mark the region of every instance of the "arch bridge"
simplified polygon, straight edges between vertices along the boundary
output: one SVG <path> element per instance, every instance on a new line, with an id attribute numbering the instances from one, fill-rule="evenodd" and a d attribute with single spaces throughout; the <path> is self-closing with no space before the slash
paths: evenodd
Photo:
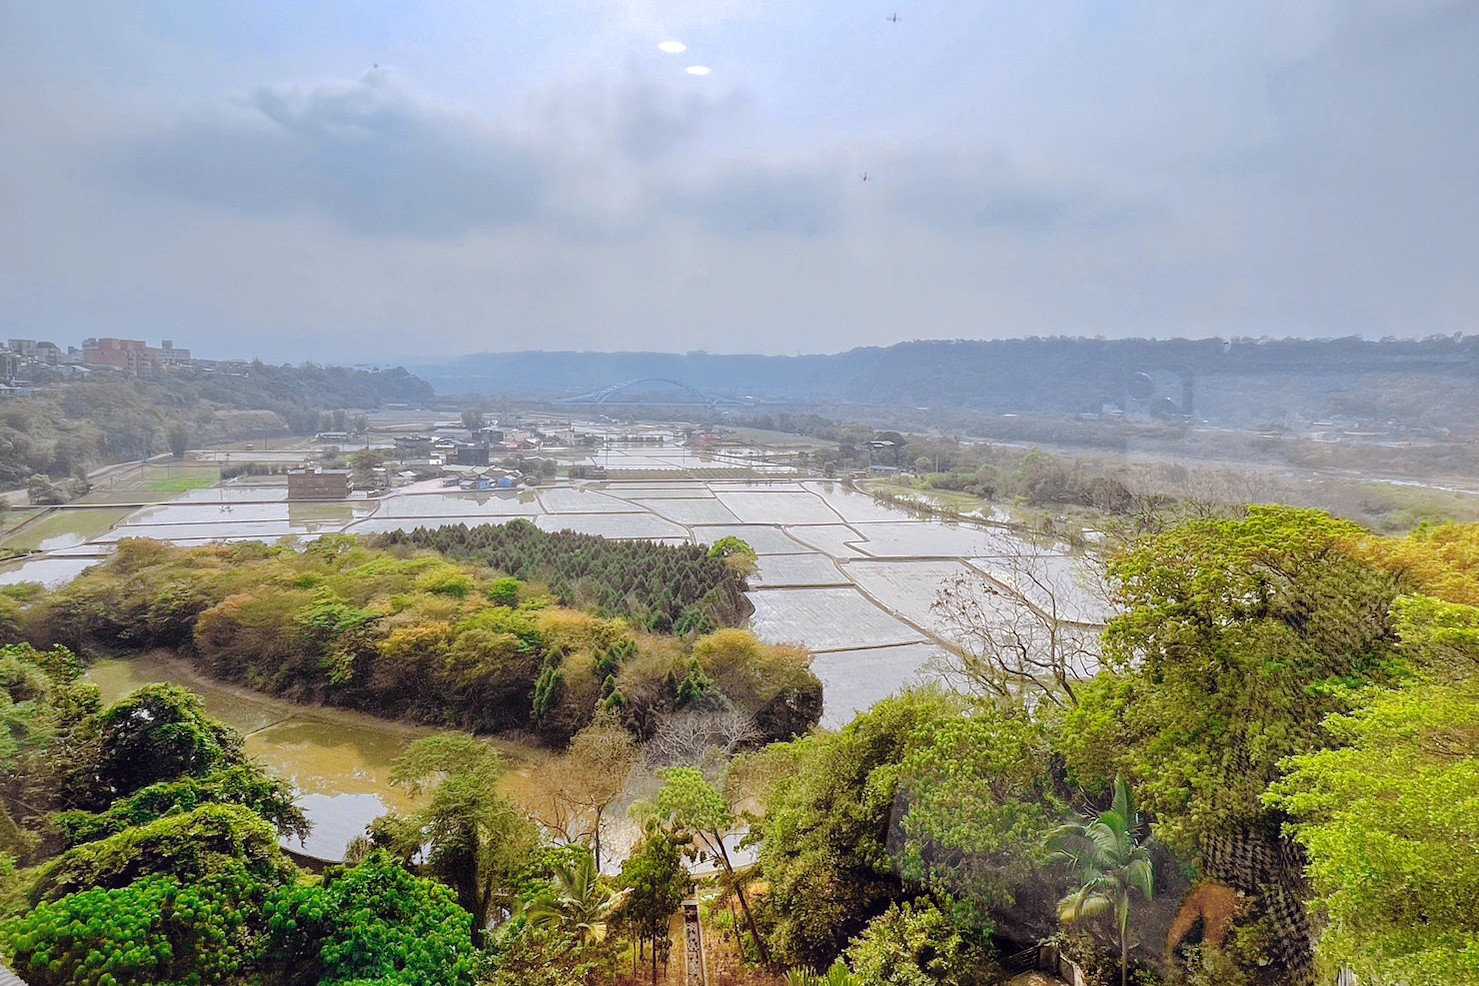
<path id="1" fill-rule="evenodd" d="M 752 399 L 708 395 L 685 383 L 668 378 L 649 377 L 634 379 L 583 394 L 555 399 L 552 403 L 562 405 L 588 405 L 675 406 L 731 407 L 751 406 L 755 403 Z M 616 399 L 618 395 L 630 389 L 653 384 L 662 384 L 681 392 L 672 399 L 656 399 L 646 396 L 626 400 Z"/>

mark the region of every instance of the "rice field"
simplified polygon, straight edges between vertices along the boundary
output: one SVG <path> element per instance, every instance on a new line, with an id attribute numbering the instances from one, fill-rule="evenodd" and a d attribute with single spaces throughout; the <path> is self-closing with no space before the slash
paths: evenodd
<path id="1" fill-rule="evenodd" d="M 756 608 L 751 623 L 757 635 L 770 642 L 800 644 L 813 651 L 849 650 L 925 641 L 925 637 L 918 631 L 887 613 L 854 587 L 835 588 L 804 588 L 761 590 L 750 594 Z"/>

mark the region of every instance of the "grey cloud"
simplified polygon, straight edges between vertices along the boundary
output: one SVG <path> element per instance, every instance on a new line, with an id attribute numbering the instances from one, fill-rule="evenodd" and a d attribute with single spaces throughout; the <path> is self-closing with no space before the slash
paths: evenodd
<path id="1" fill-rule="evenodd" d="M 733 96 L 717 100 L 694 94 L 681 94 L 639 78 L 622 90 L 617 115 L 617 135 L 621 146 L 630 157 L 638 161 L 650 161 L 670 152 L 698 136 L 707 122 L 732 108 L 738 102 Z"/>
<path id="2" fill-rule="evenodd" d="M 1072 230 L 1103 230 L 1142 222 L 1158 214 L 1149 204 L 1078 187 L 1058 188 L 1046 180 L 1035 182 L 1019 176 L 990 155 L 964 161 L 949 157 L 933 159 L 921 155 L 891 166 L 888 175 L 879 176 L 889 209 L 906 220 L 928 228 L 958 232 L 1036 234 Z"/>
<path id="3" fill-rule="evenodd" d="M 810 238 L 836 232 L 845 214 L 839 190 L 844 179 L 841 174 L 811 167 L 753 165 L 720 172 L 702 183 L 659 193 L 662 209 L 693 220 L 710 233 L 728 237 L 761 234 L 783 234 Z"/>
<path id="4" fill-rule="evenodd" d="M 235 113 L 215 112 L 127 141 L 110 157 L 113 175 L 157 192 L 221 205 L 253 214 L 320 213 L 352 233 L 455 237 L 475 229 L 507 227 L 536 220 L 549 205 L 552 181 L 542 159 L 496 131 L 405 94 L 377 73 L 352 86 L 324 87 L 305 92 L 266 88 L 256 91 Z"/>

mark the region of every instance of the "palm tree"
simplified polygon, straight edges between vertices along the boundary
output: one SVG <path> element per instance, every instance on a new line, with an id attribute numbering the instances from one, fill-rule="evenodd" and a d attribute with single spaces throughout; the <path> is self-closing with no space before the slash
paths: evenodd
<path id="1" fill-rule="evenodd" d="M 553 862 L 554 879 L 551 887 L 528 904 L 525 914 L 534 927 L 555 927 L 573 930 L 583 946 L 591 935 L 600 933 L 623 896 L 601 883 L 592 855 L 582 852 L 576 861 L 560 860 Z"/>
<path id="2" fill-rule="evenodd" d="M 1120 952 L 1121 986 L 1127 983 L 1128 924 L 1132 891 L 1138 888 L 1149 900 L 1153 894 L 1153 872 L 1149 852 L 1140 842 L 1140 819 L 1134 807 L 1129 786 L 1118 776 L 1114 783 L 1113 807 L 1090 818 L 1060 826 L 1049 835 L 1049 846 L 1069 862 L 1083 884 L 1059 901 L 1058 910 L 1060 921 L 1073 922 L 1112 910 L 1115 916 Z"/>

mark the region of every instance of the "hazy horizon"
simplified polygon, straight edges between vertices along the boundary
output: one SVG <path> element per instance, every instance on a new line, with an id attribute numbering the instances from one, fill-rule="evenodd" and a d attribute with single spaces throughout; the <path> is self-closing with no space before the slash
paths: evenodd
<path id="1" fill-rule="evenodd" d="M 1095 2 L 952 4 L 744 3 L 449 3 L 409 10 L 272 2 L 236 8 L 146 1 L 0 5 L 0 100 L 12 139 L 0 167 L 0 295 L 10 336 L 74 342 L 87 335 L 173 340 L 202 354 L 293 362 L 426 363 L 491 351 L 830 353 L 921 338 L 1094 337 L 1421 337 L 1473 330 L 1478 309 L 1479 200 L 1471 174 L 1479 147 L 1472 51 L 1479 47 L 1479 7 L 1450 0 L 1174 5 Z"/>

